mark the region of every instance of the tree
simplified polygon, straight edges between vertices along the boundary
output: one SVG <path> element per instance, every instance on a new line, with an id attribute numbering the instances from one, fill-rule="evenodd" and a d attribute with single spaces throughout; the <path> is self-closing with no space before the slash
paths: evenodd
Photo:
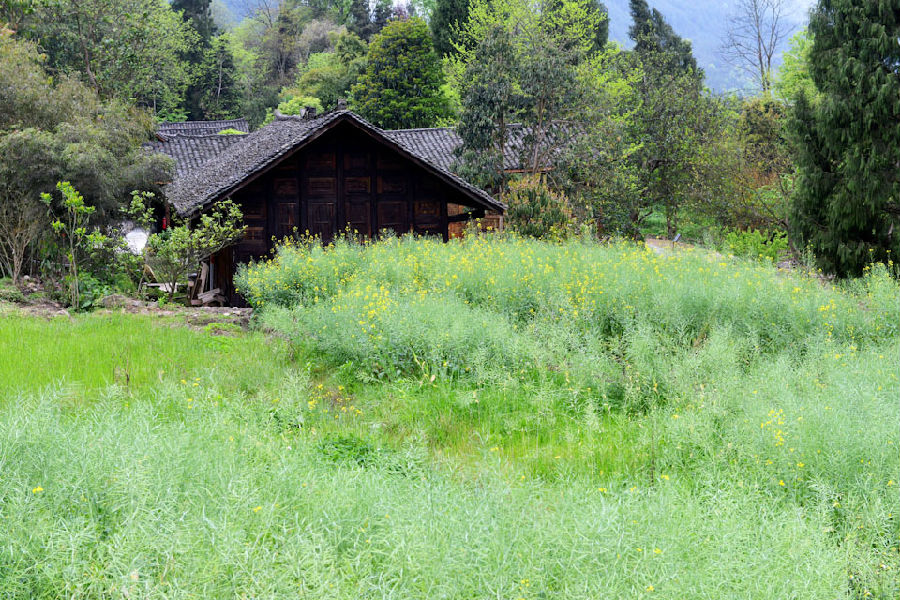
<path id="1" fill-rule="evenodd" d="M 318 98 L 323 107 L 334 107 L 340 99 L 346 99 L 349 95 L 352 86 L 365 71 L 367 46 L 363 40 L 351 32 L 344 31 L 334 37 L 334 52 L 323 52 L 312 54 L 299 75 L 295 85 L 282 90 L 281 97 L 288 98 L 299 96 Z"/>
<path id="2" fill-rule="evenodd" d="M 580 88 L 579 129 L 567 137 L 567 143 L 556 151 L 553 162 L 554 168 L 548 174 L 555 188 L 562 190 L 569 199 L 573 210 L 580 211 L 581 220 L 595 223 L 598 233 L 605 234 L 615 232 L 638 239 L 643 221 L 652 214 L 653 207 L 643 188 L 643 173 L 639 161 L 641 146 L 636 116 L 640 104 L 639 85 L 643 79 L 643 73 L 628 54 L 610 46 L 605 51 L 594 56 L 579 69 L 577 84 Z"/>
<path id="3" fill-rule="evenodd" d="M 388 129 L 426 127 L 431 127 L 450 116 L 449 101 L 440 88 L 444 82 L 440 61 L 434 51 L 425 21 L 418 18 L 412 18 L 406 21 L 391 21 L 380 34 L 375 36 L 369 48 L 366 71 L 352 90 L 352 101 L 355 108 L 360 114 L 380 127 Z"/>
<path id="4" fill-rule="evenodd" d="M 790 151 L 790 145 L 786 136 L 787 106 L 769 95 L 744 101 L 741 107 L 738 133 L 744 167 L 741 174 L 746 195 L 742 202 L 730 211 L 730 225 L 746 229 L 753 227 L 789 231 L 788 211 L 794 180 L 794 166 Z M 797 254 L 796 249 L 792 244 L 792 251 Z"/>
<path id="5" fill-rule="evenodd" d="M 97 231 L 88 231 L 88 225 L 96 209 L 84 202 L 84 198 L 68 181 L 61 181 L 56 186 L 62 197 L 62 215 L 51 222 L 51 229 L 63 241 L 68 273 L 69 294 L 68 298 L 70 305 L 77 309 L 81 308 L 79 267 L 90 246 L 96 244 L 100 244 L 106 241 L 106 237 Z M 52 207 L 54 203 L 51 194 L 45 193 L 40 196 L 46 207 Z"/>
<path id="6" fill-rule="evenodd" d="M 514 83 L 513 74 L 516 70 L 516 59 L 509 33 L 505 28 L 498 26 L 487 34 L 475 49 L 473 58 L 467 66 L 463 80 L 467 82 L 461 97 L 462 109 L 457 129 L 462 144 L 454 151 L 454 170 L 468 180 L 483 188 L 499 191 L 505 187 L 506 180 L 504 160 L 508 134 L 506 125 L 514 103 Z"/>
<path id="7" fill-rule="evenodd" d="M 58 142 L 51 133 L 30 128 L 0 136 L 0 269 L 17 284 L 30 248 L 44 233 L 47 225 L 47 209 L 40 201 L 41 193 L 52 190 L 55 180 L 60 175 L 56 157 L 60 150 Z M 28 164 L 42 165 L 42 168 L 22 168 Z"/>
<path id="8" fill-rule="evenodd" d="M 815 103 L 818 93 L 810 75 L 809 66 L 809 56 L 813 42 L 806 29 L 799 31 L 790 38 L 788 51 L 782 55 L 782 63 L 774 78 L 773 85 L 775 94 L 780 101 L 790 105 L 801 93 Z"/>
<path id="9" fill-rule="evenodd" d="M 722 53 L 726 60 L 750 74 L 763 94 L 769 94 L 772 88 L 773 70 L 773 61 L 790 32 L 790 26 L 785 19 L 788 6 L 786 0 L 738 0 L 734 13 L 729 22 L 722 49 Z"/>
<path id="10" fill-rule="evenodd" d="M 395 17 L 395 11 L 391 0 L 376 0 L 376 4 L 372 14 L 372 25 L 373 23 L 372 35 L 377 34 L 381 32 L 391 19 Z"/>
<path id="11" fill-rule="evenodd" d="M 454 52 L 453 39 L 458 31 L 467 22 L 470 0 L 437 0 L 433 9 L 429 23 L 431 31 L 435 49 L 440 57 Z"/>
<path id="12" fill-rule="evenodd" d="M 629 30 L 629 36 L 635 43 L 634 52 L 640 56 L 655 55 L 659 69 L 666 71 L 674 69 L 684 73 L 693 73 L 702 79 L 702 72 L 698 69 L 696 61 L 693 55 L 690 41 L 685 40 L 675 33 L 673 29 L 658 10 L 649 8 L 646 0 L 629 0 L 632 24 Z M 660 57 L 665 57 L 666 61 L 660 61 Z"/>
<path id="13" fill-rule="evenodd" d="M 196 218 L 194 223 L 175 217 L 173 225 L 165 230 L 149 236 L 144 252 L 146 262 L 157 275 L 162 283 L 167 284 L 168 301 L 172 301 L 178 285 L 184 281 L 188 273 L 213 254 L 237 242 L 244 235 L 243 215 L 238 206 L 227 198 Z M 134 192 L 128 212 L 138 222 L 146 227 L 153 221 L 153 211 L 147 206 L 153 196 Z"/>
<path id="14" fill-rule="evenodd" d="M 900 11 L 886 8 L 886 4 L 849 0 L 822 1 L 811 16 L 809 31 L 813 41 L 809 57 L 810 74 L 820 97 L 815 105 L 801 93 L 795 103 L 791 129 L 799 171 L 792 210 L 791 224 L 795 234 L 813 249 L 822 270 L 843 277 L 860 275 L 867 264 L 892 261 L 900 249 L 900 179 L 897 174 L 897 157 L 900 153 L 900 110 L 896 101 L 900 94 Z"/>
<path id="15" fill-rule="evenodd" d="M 523 149 L 522 166 L 532 174 L 537 174 L 549 164 L 556 149 L 552 136 L 560 121 L 575 112 L 580 105 L 572 54 L 561 47 L 550 36 L 538 36 L 533 42 L 532 51 L 525 54 L 521 60 L 519 85 L 521 89 L 520 110 L 522 124 L 527 127 Z"/>
<path id="16" fill-rule="evenodd" d="M 29 22 L 28 34 L 39 39 L 49 58 L 49 66 L 64 73 L 81 73 L 86 81 L 104 98 L 116 98 L 163 110 L 170 109 L 180 104 L 190 79 L 190 67 L 181 57 L 197 41 L 196 34 L 164 0 L 60 0 L 56 1 L 42 0 Z"/>
<path id="17" fill-rule="evenodd" d="M 196 33 L 196 42 L 190 46 L 181 54 L 181 58 L 192 67 L 192 76 L 186 90 L 183 106 L 188 118 L 196 120 L 221 118 L 222 92 L 228 95 L 228 86 L 226 80 L 233 76 L 234 65 L 229 56 L 227 45 L 220 44 L 215 52 L 211 52 L 217 28 L 212 18 L 211 0 L 173 0 L 172 5 L 173 10 L 181 13 L 182 19 Z M 208 114 L 207 109 L 213 111 Z"/>
<path id="18" fill-rule="evenodd" d="M 47 211 L 40 203 L 41 194 L 54 191 L 57 181 L 71 181 L 97 210 L 95 217 L 98 223 L 108 222 L 117 213 L 121 199 L 129 189 L 154 189 L 157 182 L 169 179 L 171 160 L 149 155 L 142 151 L 141 144 L 150 134 L 152 124 L 145 111 L 138 111 L 115 101 L 102 101 L 93 90 L 77 80 L 64 76 L 52 79 L 42 66 L 42 57 L 35 45 L 10 35 L 0 35 L 0 268 L 11 277 L 18 278 L 37 241 L 46 231 Z"/>
<path id="19" fill-rule="evenodd" d="M 351 0 L 349 15 L 347 26 L 348 30 L 360 38 L 367 41 L 370 39 L 374 32 L 374 28 L 370 11 L 368 0 Z"/>
<path id="20" fill-rule="evenodd" d="M 697 68 L 690 43 L 677 35 L 659 11 L 649 9 L 645 0 L 630 0 L 633 23 L 629 32 L 635 43 L 633 58 L 642 76 L 636 83 L 637 105 L 631 125 L 633 138 L 640 148 L 634 155 L 640 166 L 641 187 L 650 205 L 664 212 L 669 237 L 676 235 L 682 207 L 691 202 L 707 202 L 722 191 L 721 185 L 726 183 L 716 165 L 726 154 L 717 154 L 715 150 L 723 140 L 727 126 L 726 112 L 720 101 L 709 96 L 703 89 L 703 71 Z"/>
<path id="21" fill-rule="evenodd" d="M 194 30 L 198 35 L 199 39 L 204 46 L 208 45 L 215 34 L 217 29 L 212 17 L 211 4 L 211 0 L 173 0 L 171 4 L 172 8 L 176 12 L 182 11 L 182 18 L 189 22 Z"/>
<path id="22" fill-rule="evenodd" d="M 707 187 L 719 181 L 716 170 L 711 168 L 717 156 L 712 150 L 721 139 L 725 127 L 723 111 L 719 101 L 705 94 L 703 88 L 692 73 L 665 69 L 672 61 L 671 55 L 663 53 L 644 55 L 640 65 L 644 76 L 637 85 L 639 104 L 635 112 L 634 133 L 641 149 L 635 154 L 641 168 L 642 187 L 651 204 L 665 214 L 668 237 L 673 237 L 677 232 L 682 207 L 692 202 L 716 196 Z"/>
<path id="23" fill-rule="evenodd" d="M 455 41 L 456 54 L 451 59 L 462 96 L 462 107 L 459 131 L 463 142 L 457 154 L 459 171 L 495 191 L 502 191 L 505 181 L 502 149 L 508 136 L 507 125 L 517 119 L 526 127 L 521 159 L 522 167 L 533 174 L 542 171 L 565 140 L 553 134 L 560 121 L 576 115 L 585 108 L 576 85 L 576 74 L 581 65 L 597 52 L 597 33 L 606 17 L 592 0 L 546 0 L 536 5 L 525 0 L 498 2 L 487 0 L 472 0 L 468 22 Z"/>
<path id="24" fill-rule="evenodd" d="M 215 120 L 235 118 L 241 114 L 242 90 L 236 79 L 236 70 L 227 35 L 227 34 L 213 39 L 205 53 L 204 57 L 195 86 L 200 93 L 198 106 L 203 118 Z"/>
<path id="25" fill-rule="evenodd" d="M 11 36 L 0 35 L 0 138 L 28 130 L 35 148 L 44 148 L 31 158 L 26 151 L 14 162 L 15 152 L 0 158 L 9 160 L 9 169 L 45 171 L 54 175 L 39 181 L 36 174 L 23 173 L 36 197 L 60 180 L 71 181 L 98 211 L 98 218 L 105 220 L 114 214 L 122 197 L 131 189 L 149 189 L 155 187 L 153 182 L 166 180 L 170 161 L 148 155 L 140 147 L 153 131 L 153 124 L 146 111 L 131 108 L 115 100 L 103 101 L 94 91 L 76 79 L 63 76 L 53 79 L 43 67 L 42 56 L 34 44 Z"/>
<path id="26" fill-rule="evenodd" d="M 599 51 L 603 50 L 606 46 L 609 40 L 609 23 L 608 10 L 605 4 L 601 0 L 596 0 L 597 13 L 604 16 L 599 20 L 595 32 L 595 49 Z"/>

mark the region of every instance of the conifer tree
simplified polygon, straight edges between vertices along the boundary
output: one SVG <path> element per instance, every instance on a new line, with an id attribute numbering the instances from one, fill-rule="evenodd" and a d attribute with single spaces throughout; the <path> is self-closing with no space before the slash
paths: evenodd
<path id="1" fill-rule="evenodd" d="M 211 40 L 210 48 L 206 51 L 203 62 L 199 71 L 199 76 L 195 84 L 200 93 L 199 102 L 199 107 L 205 119 L 230 119 L 240 117 L 242 98 L 240 86 L 237 80 L 233 54 L 230 50 L 227 33 Z"/>
<path id="2" fill-rule="evenodd" d="M 862 0 L 823 0 L 811 16 L 809 31 L 813 39 L 809 63 L 810 74 L 820 96 L 814 105 L 802 93 L 796 102 L 792 129 L 799 172 L 792 212 L 792 230 L 814 250 L 822 270 L 841 276 L 857 276 L 871 262 L 892 260 L 900 250 L 900 180 L 896 161 L 900 153 L 900 37 L 900 11 L 891 3 Z"/>
<path id="3" fill-rule="evenodd" d="M 666 56 L 668 60 L 662 68 L 669 69 L 677 69 L 683 72 L 701 73 L 699 72 L 690 41 L 682 39 L 673 29 L 658 10 L 649 8 L 646 0 L 629 0 L 632 23 L 628 34 L 635 43 L 634 52 L 639 55 L 646 55 L 652 53 Z"/>
<path id="4" fill-rule="evenodd" d="M 470 0 L 437 0 L 433 9 L 429 23 L 435 48 L 440 57 L 454 52 L 452 40 L 456 32 L 467 21 Z"/>
<path id="5" fill-rule="evenodd" d="M 351 0 L 349 12 L 349 17 L 347 25 L 348 30 L 367 42 L 373 34 L 374 28 L 368 0 Z"/>
<path id="6" fill-rule="evenodd" d="M 216 31 L 216 27 L 213 20 L 211 10 L 211 0 L 172 0 L 172 9 L 176 11 L 183 11 L 182 16 L 184 20 L 189 21 L 194 30 L 198 33 L 202 44 L 205 46 L 209 44 L 212 37 Z"/>

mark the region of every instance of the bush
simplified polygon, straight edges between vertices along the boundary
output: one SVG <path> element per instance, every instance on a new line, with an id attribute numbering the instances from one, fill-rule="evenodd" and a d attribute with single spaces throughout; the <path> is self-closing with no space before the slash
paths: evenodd
<path id="1" fill-rule="evenodd" d="M 568 201 L 564 196 L 553 191 L 537 176 L 528 176 L 510 182 L 508 191 L 504 198 L 507 204 L 506 223 L 510 230 L 523 236 L 537 238 L 558 239 L 567 237 L 572 229 L 572 214 Z"/>
<path id="2" fill-rule="evenodd" d="M 722 246 L 722 250 L 736 256 L 752 258 L 759 260 L 776 261 L 781 253 L 788 249 L 788 242 L 786 234 L 782 231 L 768 232 L 761 232 L 757 230 L 750 230 L 744 231 L 734 230 L 727 233 Z"/>
<path id="3" fill-rule="evenodd" d="M 261 322 L 338 364 L 352 363 L 370 375 L 391 380 L 426 373 L 450 377 L 483 379 L 536 366 L 594 381 L 593 389 L 622 386 L 621 404 L 644 405 L 663 395 L 653 384 L 669 378 L 667 367 L 656 358 L 671 352 L 691 352 L 718 332 L 734 339 L 747 355 L 774 354 L 789 348 L 802 353 L 826 340 L 862 345 L 893 335 L 881 323 L 889 312 L 897 322 L 897 306 L 868 291 L 835 292 L 799 275 L 775 274 L 771 266 L 753 261 L 725 261 L 701 250 L 662 257 L 640 244 L 605 245 L 579 239 L 555 245 L 508 235 L 470 237 L 445 243 L 410 236 L 367 245 L 340 241 L 328 249 L 311 243 L 282 246 L 273 260 L 245 267 L 237 275 L 237 287 L 251 305 L 262 310 Z M 866 289 L 897 288 L 885 271 L 875 270 L 857 284 Z M 611 349 L 637 367 L 626 374 L 609 355 Z M 869 311 L 858 311 L 859 302 L 874 305 Z"/>
<path id="4" fill-rule="evenodd" d="M 0 278 L 0 301 L 19 303 L 24 302 L 25 298 L 23 294 L 10 278 Z"/>

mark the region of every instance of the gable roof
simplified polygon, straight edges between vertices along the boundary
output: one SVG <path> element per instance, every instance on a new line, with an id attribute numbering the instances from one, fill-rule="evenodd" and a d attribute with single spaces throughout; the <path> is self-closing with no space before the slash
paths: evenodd
<path id="1" fill-rule="evenodd" d="M 157 135 L 163 140 L 167 139 L 172 136 L 206 136 L 216 134 L 225 129 L 233 129 L 247 133 L 250 131 L 249 123 L 245 118 L 227 120 L 207 121 L 165 122 L 157 124 Z"/>
<path id="2" fill-rule="evenodd" d="M 343 122 L 350 123 L 465 194 L 475 205 L 491 210 L 503 211 L 506 207 L 482 190 L 462 179 L 434 160 L 433 156 L 390 135 L 349 110 L 336 110 L 317 117 L 280 116 L 272 123 L 246 136 L 240 136 L 240 143 L 233 143 L 197 167 L 186 171 L 165 188 L 166 196 L 180 215 L 187 216 L 241 188 L 246 182 L 275 164 L 283 157 L 310 143 L 337 124 Z M 223 138 L 236 136 L 218 136 Z"/>
<path id="3" fill-rule="evenodd" d="M 149 152 L 165 154 L 175 159 L 175 173 L 176 179 L 185 176 L 219 154 L 232 145 L 244 139 L 247 135 L 225 135 L 213 134 L 211 135 L 193 136 L 175 135 L 164 140 L 148 143 L 144 146 Z"/>

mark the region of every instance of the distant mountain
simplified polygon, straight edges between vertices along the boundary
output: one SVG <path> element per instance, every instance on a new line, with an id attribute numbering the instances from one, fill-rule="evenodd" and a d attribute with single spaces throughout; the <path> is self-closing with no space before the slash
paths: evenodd
<path id="1" fill-rule="evenodd" d="M 707 85 L 715 91 L 741 91 L 753 85 L 742 71 L 725 62 L 720 55 L 721 46 L 726 34 L 728 23 L 735 10 L 735 0 L 648 0 L 648 4 L 662 13 L 668 22 L 681 37 L 691 40 L 695 57 L 705 72 Z M 628 30 L 631 24 L 628 0 L 603 0 L 609 11 L 610 25 L 610 38 L 629 48 L 632 44 L 628 37 Z M 801 29 L 808 22 L 808 10 L 814 4 L 814 0 L 787 0 L 791 6 L 789 22 L 794 31 Z"/>
<path id="2" fill-rule="evenodd" d="M 715 91 L 738 91 L 747 89 L 753 85 L 742 71 L 726 63 L 720 56 L 721 45 L 726 33 L 728 22 L 735 9 L 735 0 L 649 0 L 650 6 L 660 11 L 678 34 L 692 41 L 695 56 L 706 74 L 707 85 Z M 627 0 L 603 0 L 608 9 L 610 20 L 610 38 L 628 48 L 632 45 L 628 35 L 631 19 Z M 266 0 L 214 0 L 214 10 L 220 23 L 239 20 L 250 13 Z M 795 32 L 806 25 L 809 10 L 816 0 L 785 0 L 791 4 L 790 24 Z M 395 0 L 398 5 L 403 0 Z"/>

